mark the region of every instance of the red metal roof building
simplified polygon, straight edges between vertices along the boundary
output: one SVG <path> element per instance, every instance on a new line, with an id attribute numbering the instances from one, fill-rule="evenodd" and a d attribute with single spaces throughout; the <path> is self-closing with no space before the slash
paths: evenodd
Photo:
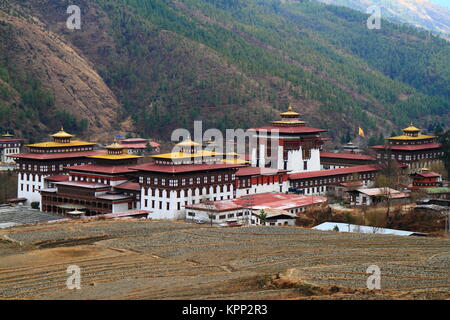
<path id="1" fill-rule="evenodd" d="M 427 169 L 423 169 L 421 170 L 410 174 L 410 178 L 412 179 L 412 184 L 411 189 L 416 189 L 431 188 L 442 187 L 442 177 L 439 173 L 432 172 Z"/>
<path id="2" fill-rule="evenodd" d="M 366 186 L 372 185 L 375 179 L 377 173 L 381 168 L 377 165 L 364 165 L 360 166 L 356 166 L 343 168 L 324 170 L 309 172 L 289 174 L 289 178 L 292 187 L 297 189 L 299 193 L 310 194 L 325 194 L 329 191 L 333 191 L 334 187 L 332 187 L 343 183 L 360 181 Z"/>
<path id="3" fill-rule="evenodd" d="M 250 195 L 236 199 L 207 202 L 186 206 L 187 214 L 187 219 L 208 221 L 214 224 L 235 223 L 237 222 L 244 223 L 254 224 L 258 220 L 254 218 L 261 213 L 261 210 L 266 211 L 283 211 L 288 215 L 292 214 L 296 215 L 310 207 L 320 205 L 326 203 L 327 198 L 319 196 L 303 196 L 273 192 Z"/>
<path id="4" fill-rule="evenodd" d="M 125 139 L 120 141 L 121 144 L 124 145 L 127 150 L 128 154 L 137 154 L 141 155 L 145 154 L 149 144 L 149 142 L 147 139 L 137 138 L 128 138 L 130 139 Z"/>
<path id="5" fill-rule="evenodd" d="M 321 166 L 322 169 L 334 169 L 361 165 L 372 164 L 376 163 L 376 158 L 369 155 L 345 153 L 320 152 L 320 156 Z"/>

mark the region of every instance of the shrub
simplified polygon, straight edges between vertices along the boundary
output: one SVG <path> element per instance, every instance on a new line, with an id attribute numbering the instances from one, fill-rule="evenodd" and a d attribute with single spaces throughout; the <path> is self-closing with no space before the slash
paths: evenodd
<path id="1" fill-rule="evenodd" d="M 31 208 L 34 209 L 39 209 L 40 205 L 40 203 L 38 202 L 32 202 L 31 204 Z"/>

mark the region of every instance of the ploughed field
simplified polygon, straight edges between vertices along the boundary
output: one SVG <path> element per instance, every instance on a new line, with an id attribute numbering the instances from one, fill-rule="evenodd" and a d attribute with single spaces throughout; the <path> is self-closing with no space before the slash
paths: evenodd
<path id="1" fill-rule="evenodd" d="M 259 227 L 221 228 L 177 222 L 168 222 L 141 220 L 100 220 L 47 223 L 0 230 L 0 299 L 386 299 L 450 299 L 450 241 L 445 239 L 365 234 L 337 233 L 332 231 L 318 231 L 293 227 Z M 69 290 L 66 285 L 67 268 L 72 265 L 81 267 L 81 290 Z M 370 265 L 378 265 L 381 271 L 381 290 L 367 290 L 367 269 Z"/>

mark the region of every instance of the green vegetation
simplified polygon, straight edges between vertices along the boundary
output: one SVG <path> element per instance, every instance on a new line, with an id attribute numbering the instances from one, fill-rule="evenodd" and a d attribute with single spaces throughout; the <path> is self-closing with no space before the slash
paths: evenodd
<path id="1" fill-rule="evenodd" d="M 245 128 L 264 124 L 276 117 L 277 112 L 291 103 L 298 107 L 307 121 L 314 126 L 328 128 L 331 140 L 347 143 L 358 126 L 364 127 L 372 145 L 382 142 L 381 136 L 402 128 L 411 121 L 422 128 L 446 128 L 450 113 L 450 43 L 428 33 L 384 21 L 382 30 L 368 30 L 366 26 L 367 15 L 353 10 L 309 1 L 249 0 L 85 0 L 89 6 L 96 6 L 104 19 L 98 19 L 98 32 L 106 31 L 112 40 L 96 51 L 89 51 L 92 38 L 80 32 L 72 38 L 72 44 L 95 62 L 95 67 L 123 106 L 118 122 L 131 117 L 140 135 L 165 138 L 172 129 L 179 127 L 191 128 L 193 120 L 204 120 L 204 127 L 229 128 Z M 4 86 L 0 81 L 0 121 L 13 110 L 24 119 L 39 119 L 46 124 L 52 121 L 61 121 L 73 131 L 87 130 L 87 122 L 78 120 L 66 112 L 52 112 L 45 114 L 40 111 L 54 104 L 51 95 L 26 76 L 19 86 Z M 17 90 L 23 106 L 13 106 L 10 97 L 12 88 Z M 20 0 L 21 4 L 31 6 L 31 0 Z M 6 75 L 10 77 L 12 69 L 7 64 Z"/>
<path id="2" fill-rule="evenodd" d="M 442 160 L 447 171 L 447 178 L 449 178 L 450 176 L 450 130 L 447 130 L 447 131 L 439 136 L 439 141 L 442 145 L 442 149 L 444 153 Z"/>
<path id="3" fill-rule="evenodd" d="M 180 3 L 158 0 L 96 0 L 112 20 L 111 31 L 117 46 L 121 48 L 120 59 L 112 54 L 102 74 L 124 104 L 124 115 L 131 114 L 136 125 L 147 134 L 154 134 L 178 126 L 189 127 L 193 119 L 206 119 L 207 124 L 221 128 L 264 123 L 274 115 L 270 108 L 254 107 L 258 105 L 267 105 L 276 109 L 284 108 L 288 101 L 318 101 L 318 114 L 344 114 L 330 124 L 330 117 L 313 117 L 313 124 L 329 127 L 333 131 L 342 129 L 353 130 L 356 123 L 372 131 L 393 121 L 391 128 L 404 125 L 413 119 L 423 119 L 426 113 L 436 120 L 442 114 L 448 115 L 450 108 L 449 82 L 450 78 L 450 63 L 449 44 L 427 33 L 384 22 L 382 30 L 368 30 L 365 25 L 366 15 L 349 9 L 307 2 L 282 4 L 278 1 L 248 1 L 190 0 Z M 243 73 L 230 71 L 233 65 Z M 221 66 L 220 72 L 211 68 Z"/>
<path id="4" fill-rule="evenodd" d="M 51 91 L 44 88 L 39 80 L 26 70 L 23 70 L 10 61 L 5 50 L 0 47 L 0 132 L 21 130 L 23 138 L 28 138 L 33 141 L 38 129 L 37 125 L 39 121 L 51 127 L 61 125 L 63 125 L 73 132 L 80 133 L 87 129 L 88 124 L 86 120 L 77 120 L 73 115 L 66 111 L 60 111 L 56 110 L 54 96 Z M 7 45 L 12 43 L 14 39 L 8 31 L 2 32 L 0 25 L 0 39 Z"/>

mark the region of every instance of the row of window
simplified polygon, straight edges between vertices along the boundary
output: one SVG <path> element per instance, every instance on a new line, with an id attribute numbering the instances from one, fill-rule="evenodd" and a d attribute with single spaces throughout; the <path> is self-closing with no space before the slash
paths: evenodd
<path id="1" fill-rule="evenodd" d="M 31 149 L 31 152 L 34 153 L 56 153 L 73 152 L 92 151 L 93 149 L 93 147 L 82 147 L 80 148 L 69 148 L 57 149 L 53 148 L 47 149 L 48 148 L 43 149 L 39 149 L 35 148 Z"/>
<path id="2" fill-rule="evenodd" d="M 406 155 L 404 156 L 400 154 L 394 155 L 396 154 L 391 154 L 391 160 L 398 160 L 403 161 L 401 160 L 409 161 L 413 160 L 412 161 L 424 159 L 435 159 L 443 155 L 443 152 L 433 152 L 435 153 L 430 153 L 414 155 Z M 388 154 L 384 154 L 384 159 L 388 159 Z M 378 154 L 376 158 L 381 159 L 381 154 Z"/>
<path id="3" fill-rule="evenodd" d="M 304 181 L 296 181 L 293 183 L 295 188 L 296 187 L 302 187 L 318 185 L 322 185 L 331 184 L 339 182 L 354 181 L 356 177 L 357 179 L 355 180 L 367 180 L 375 178 L 375 173 L 369 173 L 365 174 L 360 174 L 356 176 L 352 175 L 343 176 L 330 178 L 326 179 L 319 179 Z"/>
<path id="4" fill-rule="evenodd" d="M 181 160 L 173 160 L 175 161 L 169 160 L 156 160 L 155 163 L 159 165 L 179 165 L 188 164 L 186 165 L 193 164 L 210 164 L 221 163 L 225 159 L 222 157 L 195 157 L 194 159 L 192 158 L 188 158 Z"/>
<path id="5" fill-rule="evenodd" d="M 145 178 L 141 176 L 138 181 L 142 184 L 145 182 L 148 185 L 153 185 L 157 186 L 157 185 L 174 187 L 190 185 L 194 185 L 194 181 L 196 185 L 214 183 L 226 182 L 235 180 L 235 174 L 225 174 L 221 175 L 214 175 L 201 177 L 191 178 L 172 179 L 158 178 L 151 178 L 149 177 Z"/>
<path id="6" fill-rule="evenodd" d="M 33 193 L 36 191 L 36 186 L 33 185 L 31 186 L 27 184 L 20 184 L 20 189 L 21 191 L 25 191 L 26 188 L 26 192 L 30 192 L 30 188 Z"/>
<path id="7" fill-rule="evenodd" d="M 267 184 L 282 183 L 283 181 L 283 177 L 281 176 L 269 176 L 266 183 L 264 183 L 264 176 L 258 176 L 256 180 L 256 184 L 254 185 L 262 185 Z M 241 188 L 248 188 L 252 186 L 251 179 L 252 178 L 242 178 L 244 179 L 240 179 L 239 184 Z"/>
<path id="8" fill-rule="evenodd" d="M 45 202 L 64 203 L 73 203 L 81 205 L 88 206 L 95 208 L 113 209 L 112 208 L 112 204 L 110 203 L 104 203 L 89 201 L 82 200 L 78 200 L 63 198 L 52 196 L 42 196 L 42 201 Z"/>
<path id="9" fill-rule="evenodd" d="M 5 148 L 20 147 L 20 144 L 18 143 L 1 143 L 0 146 L 1 147 Z"/>
<path id="10" fill-rule="evenodd" d="M 32 171 L 30 170 L 41 172 L 58 171 L 62 171 L 64 166 L 68 166 L 70 164 L 49 165 L 40 165 L 22 164 L 18 164 L 17 167 L 18 169 Z M 75 165 L 83 165 L 86 163 L 82 162 L 84 163 L 72 164 Z"/>
<path id="11" fill-rule="evenodd" d="M 173 210 L 178 210 L 178 211 L 182 209 L 182 206 L 193 205 L 194 205 L 201 202 L 196 200 L 188 201 L 178 201 L 172 206 L 170 202 L 166 201 L 160 201 L 144 199 L 144 207 L 150 209 L 157 209 L 162 210 L 164 209 L 168 211 Z M 232 198 L 229 194 L 228 196 L 224 196 L 216 197 L 211 198 L 210 201 L 229 200 Z"/>
<path id="12" fill-rule="evenodd" d="M 18 148 L 5 148 L 4 150 L 4 154 L 16 154 L 20 152 L 20 149 Z"/>
<path id="13" fill-rule="evenodd" d="M 215 193 L 231 192 L 232 190 L 232 185 L 215 185 L 217 186 L 212 186 L 212 192 L 210 188 L 198 188 L 199 191 L 198 194 L 199 195 L 207 194 L 208 196 L 210 193 L 217 194 Z M 162 198 L 165 190 L 161 189 L 158 190 L 153 188 L 144 188 L 144 195 L 147 196 L 158 197 Z M 176 196 L 177 198 L 181 198 L 188 197 L 188 190 L 177 190 L 176 192 Z M 192 194 L 196 194 L 194 190 L 192 190 Z M 165 193 L 167 194 L 167 190 Z"/>
<path id="14" fill-rule="evenodd" d="M 80 176 L 72 176 L 72 181 L 75 181 L 90 182 L 104 184 L 109 185 L 110 181 L 110 179 L 93 178 Z"/>
<path id="15" fill-rule="evenodd" d="M 237 212 L 239 213 L 234 213 L 218 215 L 218 216 L 213 214 L 211 217 L 212 220 L 223 220 L 228 218 L 228 219 L 237 217 L 237 218 L 245 216 L 249 216 L 251 214 L 248 212 Z M 188 212 L 187 216 L 193 218 L 197 215 L 193 212 Z"/>
<path id="16" fill-rule="evenodd" d="M 42 182 L 43 180 L 43 176 L 36 174 L 32 174 L 22 173 L 24 174 L 19 173 L 19 180 L 27 181 L 31 181 Z"/>
<path id="17" fill-rule="evenodd" d="M 391 142 L 391 145 L 416 145 L 432 143 L 434 140 L 432 139 L 428 139 L 430 140 L 426 140 L 408 141 L 397 141 Z"/>

